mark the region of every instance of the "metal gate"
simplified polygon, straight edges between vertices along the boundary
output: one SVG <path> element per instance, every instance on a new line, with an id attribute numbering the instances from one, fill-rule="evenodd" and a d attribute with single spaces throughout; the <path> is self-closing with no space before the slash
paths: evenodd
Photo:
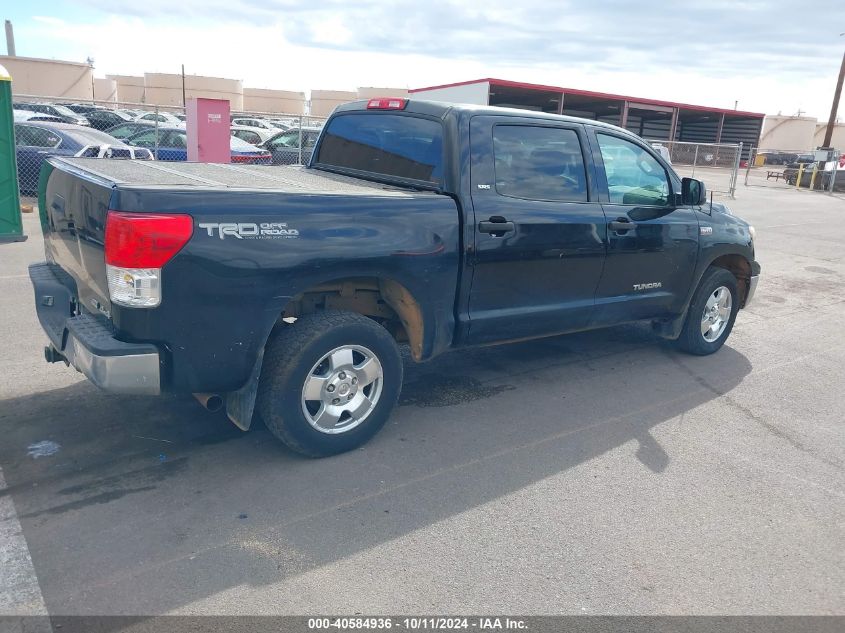
<path id="1" fill-rule="evenodd" d="M 703 181 L 709 191 L 725 194 L 734 198 L 743 150 L 743 144 L 698 143 L 660 140 L 647 141 L 655 148 L 663 147 L 667 149 L 673 167 L 680 176 L 693 177 Z"/>

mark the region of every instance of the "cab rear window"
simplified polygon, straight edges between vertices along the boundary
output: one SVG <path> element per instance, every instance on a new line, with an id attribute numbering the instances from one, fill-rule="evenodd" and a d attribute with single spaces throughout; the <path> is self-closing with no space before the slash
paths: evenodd
<path id="1" fill-rule="evenodd" d="M 323 135 L 316 163 L 328 166 L 367 172 L 379 175 L 426 182 L 437 185 L 441 183 L 443 168 L 442 124 L 436 121 L 404 115 L 381 113 L 335 115 L 330 121 Z"/>

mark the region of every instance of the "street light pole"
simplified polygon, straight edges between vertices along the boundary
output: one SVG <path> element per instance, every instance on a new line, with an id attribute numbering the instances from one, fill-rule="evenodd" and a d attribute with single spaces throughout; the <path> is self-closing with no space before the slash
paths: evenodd
<path id="1" fill-rule="evenodd" d="M 845 52 L 843 56 L 831 110 L 823 142 L 822 147 L 830 147 L 838 110 L 843 84 L 843 79 L 845 79 Z"/>

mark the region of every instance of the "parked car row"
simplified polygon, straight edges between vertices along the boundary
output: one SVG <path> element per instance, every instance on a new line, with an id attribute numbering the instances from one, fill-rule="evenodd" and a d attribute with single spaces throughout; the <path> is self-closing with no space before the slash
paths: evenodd
<path id="1" fill-rule="evenodd" d="M 817 187 L 828 188 L 831 178 L 834 178 L 837 183 L 841 178 L 833 175 L 833 171 L 845 170 L 845 153 L 831 161 L 816 162 L 814 154 L 801 154 L 797 159 L 786 166 L 782 173 L 782 177 L 786 183 L 795 186 L 801 176 L 801 186 L 809 186 L 811 182 Z M 812 174 L 817 171 L 815 178 Z"/>
<path id="2" fill-rule="evenodd" d="M 15 101 L 14 106 L 15 136 L 19 186 L 23 195 L 36 192 L 41 164 L 50 156 L 75 156 L 170 161 L 186 161 L 188 152 L 187 132 L 184 116 L 165 112 L 147 112 L 139 110 L 107 108 L 91 104 L 62 104 Z M 299 120 L 274 119 L 234 114 L 231 119 L 231 162 L 241 164 L 286 165 L 309 161 L 321 130 L 319 126 L 299 127 Z"/>
<path id="3" fill-rule="evenodd" d="M 101 130 L 118 139 L 125 140 L 156 125 L 167 128 L 184 128 L 186 118 L 184 114 L 160 110 L 154 111 L 126 108 L 113 108 L 91 103 L 70 103 L 66 104 L 26 101 L 14 101 L 15 121 L 62 122 Z M 244 113 L 231 113 L 231 136 L 271 153 L 273 164 L 291 164 L 308 161 L 323 123 L 310 123 L 301 128 L 301 119 L 297 117 L 277 117 Z M 300 152 L 300 126 L 301 132 L 302 149 Z"/>
<path id="4" fill-rule="evenodd" d="M 758 155 L 765 157 L 765 164 L 772 165 L 779 165 L 796 166 L 802 164 L 809 164 L 814 162 L 814 154 L 810 152 L 803 153 L 773 150 L 759 150 Z"/>
<path id="5" fill-rule="evenodd" d="M 157 160 L 168 161 L 187 161 L 187 130 L 183 127 L 147 126 L 145 129 L 125 138 L 125 142 L 131 146 L 141 147 L 150 149 Z M 236 163 L 261 164 L 272 164 L 271 154 L 266 150 L 250 144 L 236 137 L 232 136 L 230 140 L 231 162 Z"/>
<path id="6" fill-rule="evenodd" d="M 276 165 L 288 165 L 300 162 L 300 129 L 296 128 L 286 131 L 274 131 L 262 128 L 233 124 L 231 128 L 233 160 L 239 150 L 245 150 L 244 144 L 257 148 L 270 157 L 256 161 L 262 164 L 269 162 Z M 144 143 L 146 147 L 154 148 L 158 146 L 161 150 L 156 158 L 160 160 L 187 160 L 182 157 L 187 146 L 181 144 L 185 134 L 185 126 L 180 122 L 168 125 L 159 123 L 157 133 L 155 123 L 147 120 L 136 120 L 129 122 L 124 122 L 106 130 L 107 133 L 130 144 Z M 309 161 L 321 129 L 317 127 L 302 127 L 301 132 L 302 147 L 301 160 L 304 164 Z M 156 144 L 156 132 L 159 136 Z"/>
<path id="7" fill-rule="evenodd" d="M 15 101 L 13 105 L 17 117 L 36 115 L 52 118 L 38 120 L 48 120 L 92 127 L 104 131 L 118 124 L 137 120 L 162 123 L 170 125 L 183 123 L 186 117 L 182 114 L 163 111 L 155 112 L 134 109 L 118 108 L 110 108 L 100 105 L 79 103 L 63 104 Z"/>
<path id="8" fill-rule="evenodd" d="M 65 123 L 27 120 L 15 122 L 14 127 L 18 181 L 21 194 L 33 194 L 37 189 L 39 175 L 42 163 L 50 156 L 84 156 L 102 158 L 120 158 L 150 160 L 154 156 L 148 149 L 131 146 L 105 133 L 88 127 Z"/>

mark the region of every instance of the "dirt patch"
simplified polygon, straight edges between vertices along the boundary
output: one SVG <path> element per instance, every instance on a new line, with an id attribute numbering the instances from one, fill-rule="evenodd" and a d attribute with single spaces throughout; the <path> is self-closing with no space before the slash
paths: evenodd
<path id="1" fill-rule="evenodd" d="M 811 272 L 823 274 L 836 274 L 836 271 L 828 268 L 817 266 L 807 266 L 804 270 Z"/>
<path id="2" fill-rule="evenodd" d="M 412 383 L 404 385 L 400 400 L 400 406 L 414 405 L 421 407 L 438 407 L 449 406 L 492 397 L 504 391 L 515 389 L 510 385 L 486 385 L 474 377 L 436 374 L 426 374 L 421 376 Z"/>

